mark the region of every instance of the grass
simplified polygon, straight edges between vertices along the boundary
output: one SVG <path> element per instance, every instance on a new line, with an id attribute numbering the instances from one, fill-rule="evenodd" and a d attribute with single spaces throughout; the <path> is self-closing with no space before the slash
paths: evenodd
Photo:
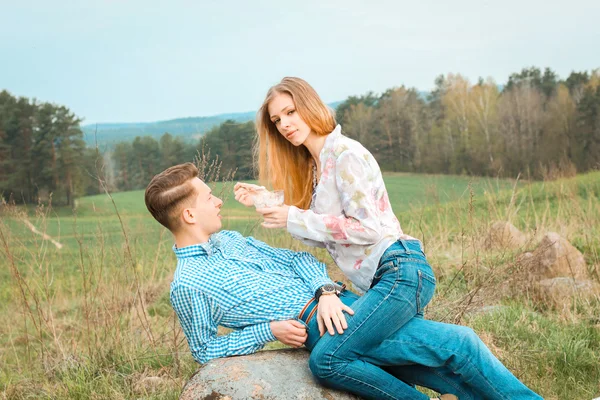
<path id="1" fill-rule="evenodd" d="M 75 211 L 68 209 L 3 207 L 0 224 L 0 398 L 22 399 L 29 398 L 177 398 L 184 383 L 197 369 L 169 303 L 168 289 L 175 262 L 170 234 L 160 227 L 145 210 L 142 191 L 79 198 Z M 517 262 L 520 253 L 534 248 L 542 234 L 554 230 L 571 241 L 585 256 L 591 277 L 599 281 L 600 256 L 600 172 L 549 182 L 527 182 L 447 176 L 392 174 L 385 177 L 392 204 L 405 232 L 422 239 L 438 278 L 438 291 L 428 310 L 428 318 L 470 325 L 515 374 L 547 399 L 588 398 L 600 396 L 600 307 L 597 301 L 578 302 L 560 310 L 536 300 L 527 289 L 527 282 Z M 254 212 L 236 203 L 229 194 L 223 207 L 224 228 L 254 235 L 274 245 L 300 249 L 307 249 L 283 232 L 268 231 L 260 227 Z M 522 249 L 490 252 L 481 243 L 493 221 L 509 221 L 531 237 Z M 31 232 L 21 220 L 25 218 L 64 247 L 57 249 L 51 242 Z M 231 185 L 215 185 L 213 193 L 230 192 Z M 329 257 L 323 250 L 311 250 L 319 258 L 331 264 Z M 340 279 L 339 271 L 332 265 L 329 272 Z"/>
<path id="2" fill-rule="evenodd" d="M 532 311 L 532 306 L 525 303 L 512 301 L 493 312 L 469 319 L 468 324 L 478 332 L 483 332 L 488 343 L 500 356 L 510 370 L 519 372 L 517 376 L 535 386 L 546 398 L 567 399 L 574 398 L 596 398 L 599 392 L 600 372 L 599 366 L 600 332 L 598 327 L 584 321 L 559 321 L 555 315 Z M 515 353 L 518 357 L 510 356 Z"/>

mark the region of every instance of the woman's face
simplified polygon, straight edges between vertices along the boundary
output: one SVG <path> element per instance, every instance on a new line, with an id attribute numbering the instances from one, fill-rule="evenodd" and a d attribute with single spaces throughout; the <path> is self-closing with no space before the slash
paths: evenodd
<path id="1" fill-rule="evenodd" d="M 271 121 L 274 123 L 280 133 L 290 142 L 295 146 L 302 145 L 311 132 L 310 128 L 303 120 L 297 111 L 292 97 L 286 93 L 277 93 L 268 105 L 268 110 Z"/>

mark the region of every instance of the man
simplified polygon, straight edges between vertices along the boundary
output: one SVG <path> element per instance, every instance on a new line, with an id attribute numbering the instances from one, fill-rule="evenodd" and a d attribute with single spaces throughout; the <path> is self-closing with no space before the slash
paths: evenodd
<path id="1" fill-rule="evenodd" d="M 155 219 L 171 231 L 175 239 L 174 250 L 178 260 L 171 288 L 171 301 L 181 323 L 193 356 L 201 364 L 215 358 L 249 354 L 257 351 L 270 341 L 277 340 L 294 347 L 304 346 L 313 351 L 309 362 L 313 371 L 319 356 L 319 343 L 325 343 L 330 335 L 342 334 L 354 312 L 349 306 L 359 297 L 347 291 L 338 294 L 326 289 L 333 283 L 327 275 L 326 267 L 309 254 L 273 248 L 251 237 L 247 238 L 236 232 L 221 231 L 221 200 L 214 196 L 206 184 L 197 178 L 198 170 L 192 163 L 172 167 L 154 177 L 146 189 L 145 200 L 148 209 Z M 388 371 L 386 381 L 372 381 L 365 373 L 365 381 L 354 392 L 366 398 L 393 399 L 429 399 L 405 382 L 429 387 L 441 393 L 453 393 L 464 399 L 492 398 L 505 399 L 536 399 L 540 398 L 521 383 L 501 364 L 469 328 L 415 318 L 357 362 L 364 363 L 366 371 L 376 366 Z M 320 313 L 329 333 L 321 337 L 314 313 Z M 218 325 L 234 329 L 229 335 L 217 336 Z M 324 385 L 329 383 L 326 378 L 320 377 Z M 441 398 L 455 398 L 451 394 Z"/>

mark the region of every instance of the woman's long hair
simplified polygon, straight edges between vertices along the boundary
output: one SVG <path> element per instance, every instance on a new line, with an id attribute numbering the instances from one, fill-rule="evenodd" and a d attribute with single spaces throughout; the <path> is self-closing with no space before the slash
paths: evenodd
<path id="1" fill-rule="evenodd" d="M 334 130 L 336 123 L 333 112 L 327 105 L 323 103 L 316 91 L 304 80 L 294 77 L 284 77 L 280 83 L 270 88 L 263 103 L 258 112 L 256 121 L 257 131 L 257 138 L 254 148 L 254 159 L 258 172 L 259 181 L 264 185 L 270 186 L 275 190 L 284 190 L 286 204 L 293 205 L 303 209 L 308 209 L 311 203 L 313 175 L 311 155 L 305 146 L 294 146 L 280 134 L 275 125 L 271 120 L 268 110 L 269 103 L 277 94 L 286 93 L 290 95 L 294 101 L 296 112 L 316 135 L 327 135 Z"/>

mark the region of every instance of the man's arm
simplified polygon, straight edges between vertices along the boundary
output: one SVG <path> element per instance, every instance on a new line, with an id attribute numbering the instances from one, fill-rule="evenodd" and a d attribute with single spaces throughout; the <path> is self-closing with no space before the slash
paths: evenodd
<path id="1" fill-rule="evenodd" d="M 274 248 L 252 237 L 248 237 L 247 242 L 262 253 L 272 258 L 281 269 L 290 269 L 294 271 L 306 282 L 310 285 L 313 293 L 322 286 L 329 283 L 333 283 L 327 274 L 326 266 L 309 253 L 303 252 L 295 252 L 290 250 L 278 248 Z M 322 296 L 319 301 L 317 314 L 319 329 L 322 336 L 326 328 L 332 336 L 337 328 L 338 333 L 342 334 L 347 327 L 346 319 L 343 313 L 354 314 L 353 310 L 349 307 L 343 304 L 337 296 Z M 279 336 L 279 340 L 283 341 Z"/>
<path id="2" fill-rule="evenodd" d="M 249 326 L 222 336 L 217 336 L 217 328 L 222 317 L 222 310 L 212 299 L 201 292 L 184 286 L 179 286 L 171 292 L 171 302 L 177 314 L 190 348 L 192 355 L 198 363 L 205 363 L 214 358 L 251 354 L 261 349 L 267 342 L 276 340 L 271 330 L 270 323 L 267 322 Z"/>
<path id="3" fill-rule="evenodd" d="M 283 270 L 291 270 L 297 273 L 309 286 L 313 293 L 323 285 L 333 283 L 327 274 L 326 265 L 320 262 L 312 255 L 306 252 L 296 252 L 286 249 L 272 247 L 263 242 L 251 237 L 246 238 L 248 244 L 262 253 L 274 260 L 278 266 Z"/>

